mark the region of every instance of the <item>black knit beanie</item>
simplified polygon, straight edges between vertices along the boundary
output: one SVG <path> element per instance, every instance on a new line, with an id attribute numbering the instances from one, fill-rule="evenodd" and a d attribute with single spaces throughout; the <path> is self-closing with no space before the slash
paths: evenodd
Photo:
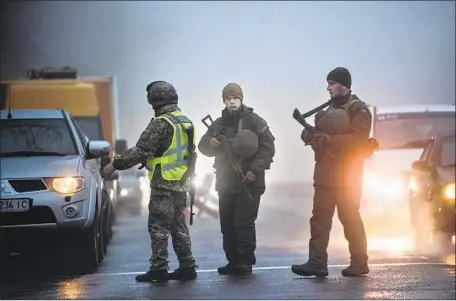
<path id="1" fill-rule="evenodd" d="M 327 77 L 327 81 L 333 81 L 338 83 L 348 88 L 349 90 L 351 87 L 352 81 L 350 72 L 346 68 L 342 67 L 337 67 L 329 73 Z"/>

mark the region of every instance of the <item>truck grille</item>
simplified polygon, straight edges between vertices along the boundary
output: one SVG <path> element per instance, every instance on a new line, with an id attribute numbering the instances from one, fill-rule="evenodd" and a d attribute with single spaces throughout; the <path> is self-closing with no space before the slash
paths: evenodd
<path id="1" fill-rule="evenodd" d="M 55 217 L 51 209 L 47 207 L 41 206 L 33 207 L 28 211 L 26 212 L 0 212 L 0 226 L 23 225 L 33 224 L 56 223 Z"/>
<path id="2" fill-rule="evenodd" d="M 18 193 L 35 192 L 48 190 L 43 180 L 39 179 L 22 179 L 20 180 L 8 180 L 9 183 L 14 190 Z"/>

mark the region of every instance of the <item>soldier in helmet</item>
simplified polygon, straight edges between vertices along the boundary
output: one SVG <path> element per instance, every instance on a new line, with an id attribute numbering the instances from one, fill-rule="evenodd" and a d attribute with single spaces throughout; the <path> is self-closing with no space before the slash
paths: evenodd
<path id="1" fill-rule="evenodd" d="M 337 206 L 338 216 L 344 228 L 345 236 L 348 242 L 351 256 L 351 265 L 341 271 L 344 276 L 359 276 L 369 273 L 366 237 L 364 226 L 359 211 L 362 186 L 364 155 L 364 148 L 369 137 L 371 127 L 372 117 L 366 104 L 355 95 L 351 93 L 351 76 L 347 68 L 339 67 L 330 72 L 327 77 L 328 84 L 327 88 L 333 101 L 328 110 L 317 113 L 315 120 L 317 135 L 309 135 L 305 129 L 300 137 L 306 144 L 310 144 L 315 153 L 314 186 L 315 190 L 312 216 L 310 220 L 311 236 L 309 243 L 309 259 L 306 264 L 292 266 L 292 272 L 302 276 L 328 276 L 327 262 L 328 258 L 327 251 L 334 212 Z"/>
<path id="2" fill-rule="evenodd" d="M 186 206 L 188 186 L 186 172 L 189 168 L 187 156 L 192 154 L 192 149 L 188 149 L 186 145 L 192 146 L 195 151 L 193 126 L 191 120 L 182 113 L 178 106 L 178 96 L 176 90 L 169 82 L 158 81 L 149 84 L 146 89 L 148 102 L 155 111 L 155 116 L 141 135 L 136 145 L 127 151 L 104 168 L 103 173 L 107 178 L 116 170 L 125 170 L 142 162 L 149 171 L 149 177 L 151 184 L 151 191 L 149 207 L 148 230 L 151 238 L 152 252 L 149 271 L 136 277 L 137 282 L 161 282 L 169 280 L 189 280 L 196 279 L 195 260 L 192 254 L 189 231 L 185 222 L 184 211 Z M 172 273 L 168 273 L 168 239 L 170 233 L 179 264 L 179 268 Z M 181 151 L 183 160 L 174 160 L 171 152 Z"/>
<path id="3" fill-rule="evenodd" d="M 219 274 L 244 275 L 252 273 L 252 267 L 256 262 L 255 252 L 256 246 L 256 236 L 255 223 L 257 216 L 261 197 L 265 190 L 265 171 L 269 169 L 275 153 L 274 137 L 270 131 L 267 124 L 254 110 L 243 103 L 243 92 L 240 86 L 234 83 L 230 83 L 222 90 L 222 97 L 225 107 L 220 118 L 216 119 L 202 138 L 198 146 L 201 153 L 209 157 L 215 157 L 216 181 L 216 189 L 219 195 L 219 204 L 221 231 L 223 238 L 223 247 L 229 264 L 218 269 Z M 239 168 L 242 172 L 238 172 L 229 161 L 233 159 L 237 161 Z"/>

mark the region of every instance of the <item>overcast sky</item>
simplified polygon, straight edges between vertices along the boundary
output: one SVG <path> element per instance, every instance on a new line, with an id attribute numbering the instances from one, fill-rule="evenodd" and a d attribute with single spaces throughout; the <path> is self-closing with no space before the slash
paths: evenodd
<path id="1" fill-rule="evenodd" d="M 244 90 L 246 104 L 252 107 L 268 121 L 275 136 L 277 153 L 268 179 L 310 179 L 313 172 L 313 156 L 311 150 L 304 147 L 299 139 L 301 128 L 291 117 L 294 107 L 306 111 L 327 100 L 326 75 L 334 67 L 345 66 L 352 72 L 354 93 L 370 104 L 419 103 L 453 103 L 455 96 L 455 3 L 450 1 L 414 2 L 356 2 L 296 2 L 119 2 L 49 2 L 9 4 L 1 17 L 2 27 L 2 41 L 1 74 L 3 79 L 24 76 L 26 68 L 69 65 L 78 68 L 81 75 L 117 76 L 119 83 L 121 135 L 127 138 L 132 146 L 152 116 L 152 111 L 145 101 L 145 87 L 151 80 L 168 80 L 176 86 L 180 99 L 180 105 L 197 125 L 200 138 L 205 128 L 199 120 L 208 113 L 218 116 L 222 108 L 221 91 L 225 84 L 232 81 L 240 84 Z M 202 158 L 200 166 L 210 166 L 211 160 Z"/>

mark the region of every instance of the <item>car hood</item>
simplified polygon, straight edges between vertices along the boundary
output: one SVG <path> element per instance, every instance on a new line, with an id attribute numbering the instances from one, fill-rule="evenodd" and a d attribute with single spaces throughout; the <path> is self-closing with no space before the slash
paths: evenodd
<path id="1" fill-rule="evenodd" d="M 367 166 L 368 166 L 377 170 L 381 170 L 391 172 L 410 172 L 412 168 L 412 163 L 417 160 L 418 160 L 423 150 L 421 149 L 402 149 L 398 150 L 382 150 L 378 151 L 376 155 L 373 159 L 367 160 Z"/>
<path id="2" fill-rule="evenodd" d="M 16 157 L 0 158 L 1 174 L 1 178 L 21 178 L 52 177 L 73 176 L 77 176 L 80 162 L 80 158 L 77 154 L 73 156 L 46 156 Z"/>

